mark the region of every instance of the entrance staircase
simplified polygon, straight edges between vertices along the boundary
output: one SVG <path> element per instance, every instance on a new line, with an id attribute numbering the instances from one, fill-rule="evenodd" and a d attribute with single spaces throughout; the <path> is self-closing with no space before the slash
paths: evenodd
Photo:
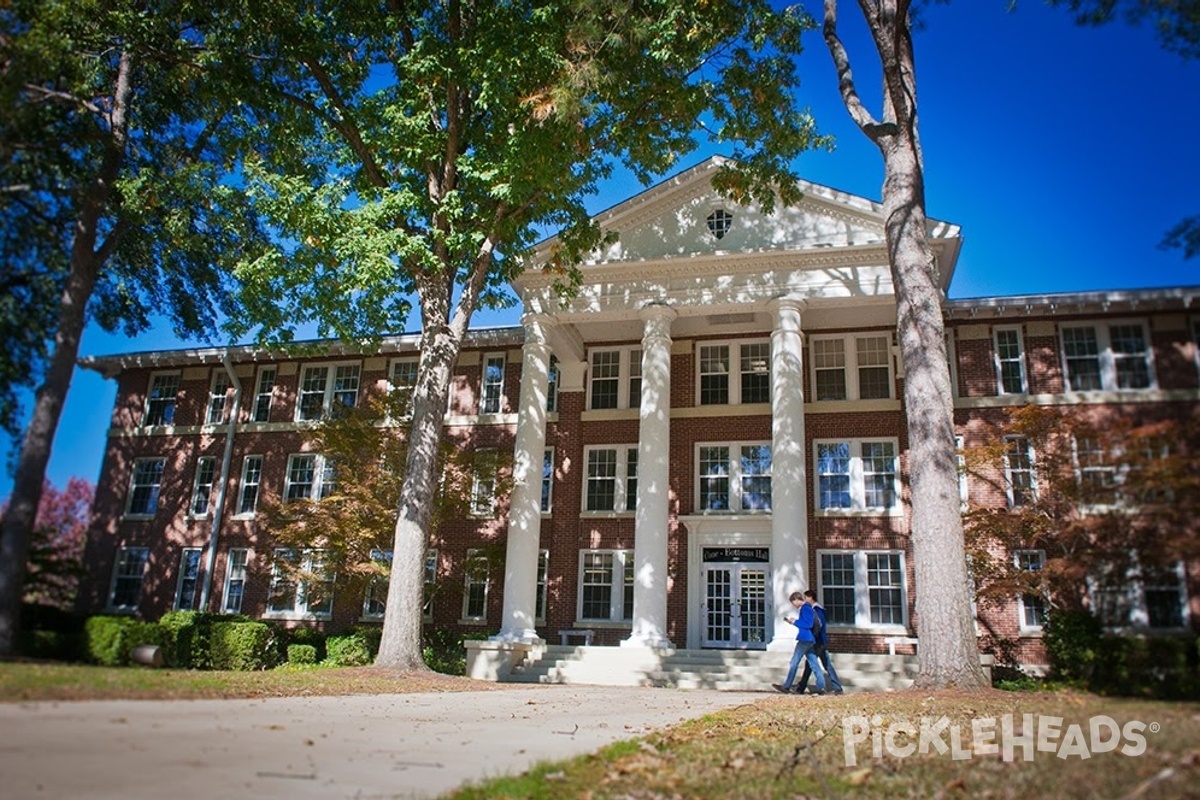
<path id="1" fill-rule="evenodd" d="M 683 689 L 711 689 L 735 691 L 772 691 L 772 683 L 780 683 L 786 676 L 792 653 L 749 650 L 659 650 L 606 646 L 583 646 L 543 644 L 533 647 L 525 658 L 501 679 L 505 682 L 669 687 Z M 917 672 L 916 656 L 834 653 L 831 658 L 845 691 L 902 689 L 910 686 Z"/>

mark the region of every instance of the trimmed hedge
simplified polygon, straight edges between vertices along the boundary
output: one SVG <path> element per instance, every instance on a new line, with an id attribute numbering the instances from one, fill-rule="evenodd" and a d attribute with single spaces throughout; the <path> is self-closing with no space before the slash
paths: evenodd
<path id="1" fill-rule="evenodd" d="M 242 671 L 261 670 L 274 666 L 277 660 L 275 652 L 275 638 L 271 627 L 261 622 L 220 621 L 211 624 L 209 642 L 212 668 L 218 670 L 238 670 Z"/>
<path id="2" fill-rule="evenodd" d="M 131 664 L 131 650 L 140 645 L 156 645 L 162 647 L 167 637 L 163 629 L 153 623 L 143 622 L 129 617 L 107 616 L 97 616 L 88 619 L 84 627 L 84 647 L 87 658 L 95 663 L 107 666 L 122 666 Z"/>
<path id="3" fill-rule="evenodd" d="M 359 634 L 351 634 L 343 636 L 331 636 L 326 639 L 327 656 L 323 663 L 330 666 L 343 667 L 368 665 L 373 662 L 372 654 L 366 638 Z"/>
<path id="4" fill-rule="evenodd" d="M 291 665 L 313 665 L 317 663 L 316 654 L 316 649 L 313 645 L 299 644 L 292 644 L 287 646 L 287 663 Z"/>

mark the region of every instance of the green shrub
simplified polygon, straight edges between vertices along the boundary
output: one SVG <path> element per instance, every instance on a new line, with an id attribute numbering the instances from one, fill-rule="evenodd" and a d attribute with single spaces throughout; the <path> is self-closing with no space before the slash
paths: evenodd
<path id="1" fill-rule="evenodd" d="M 201 614 L 195 611 L 180 610 L 169 612 L 159 619 L 158 624 L 163 634 L 163 652 L 165 664 L 170 667 L 188 668 L 193 667 L 193 641 L 196 637 L 197 621 Z"/>
<path id="2" fill-rule="evenodd" d="M 446 630 L 434 630 L 426 633 L 424 640 L 423 657 L 426 664 L 431 670 L 450 675 L 466 675 L 466 660 L 465 641 L 486 639 L 488 635 L 483 633 L 466 635 Z"/>
<path id="3" fill-rule="evenodd" d="M 1102 649 L 1103 628 L 1097 617 L 1085 610 L 1066 610 L 1056 609 L 1051 611 L 1044 627 L 1043 643 L 1048 656 L 1052 678 L 1086 684 L 1091 678 L 1099 660 L 1108 656 Z"/>
<path id="4" fill-rule="evenodd" d="M 352 627 L 347 630 L 347 634 L 351 634 L 359 637 L 363 639 L 367 646 L 370 658 L 373 663 L 378 654 L 382 635 L 382 627 L 379 625 L 358 625 Z"/>
<path id="5" fill-rule="evenodd" d="M 299 644 L 292 644 L 287 646 L 287 663 L 290 665 L 312 665 L 317 663 L 316 654 L 316 649 L 313 645 Z"/>
<path id="6" fill-rule="evenodd" d="M 316 650 L 318 663 L 326 657 L 326 635 L 319 629 L 312 627 L 305 627 L 287 628 L 279 625 L 275 630 L 277 637 L 282 644 L 282 649 L 285 653 L 287 646 L 294 644 L 304 644 L 313 646 Z"/>
<path id="7" fill-rule="evenodd" d="M 210 630 L 210 650 L 213 670 L 262 670 L 274 665 L 277 660 L 275 653 L 275 636 L 270 626 L 260 622 L 221 621 L 212 623 Z"/>
<path id="8" fill-rule="evenodd" d="M 79 658 L 82 639 L 82 633 L 54 630 L 23 630 L 22 637 L 21 653 L 30 658 L 45 660 L 73 661 Z"/>
<path id="9" fill-rule="evenodd" d="M 346 667 L 351 666 L 362 666 L 370 664 L 373 660 L 367 640 L 363 636 L 356 634 L 341 636 L 334 636 L 326 639 L 326 645 L 327 655 L 323 663 L 330 666 Z"/>
<path id="10" fill-rule="evenodd" d="M 125 617 L 103 616 L 93 616 L 86 621 L 84 627 L 84 637 L 85 657 L 90 661 L 105 666 L 119 666 L 127 663 L 126 628 L 131 619 Z"/>

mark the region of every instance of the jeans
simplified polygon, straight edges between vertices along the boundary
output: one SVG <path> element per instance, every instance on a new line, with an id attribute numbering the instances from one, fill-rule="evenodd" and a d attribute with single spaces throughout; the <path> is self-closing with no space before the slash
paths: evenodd
<path id="1" fill-rule="evenodd" d="M 797 640 L 786 679 L 783 684 L 785 689 L 790 689 L 794 681 L 802 658 L 806 661 L 806 672 L 811 671 L 816 679 L 816 690 L 822 693 L 825 689 L 825 683 L 815 650 L 815 642 L 807 642 Z"/>
<path id="2" fill-rule="evenodd" d="M 843 688 L 831 662 L 830 656 L 826 645 L 815 645 L 814 652 L 828 676 L 830 690 L 837 692 L 842 692 Z M 821 691 L 820 671 L 814 669 L 807 660 L 798 685 L 798 691 L 803 692 L 807 685 L 810 675 L 814 674 L 818 676 L 817 690 Z"/>

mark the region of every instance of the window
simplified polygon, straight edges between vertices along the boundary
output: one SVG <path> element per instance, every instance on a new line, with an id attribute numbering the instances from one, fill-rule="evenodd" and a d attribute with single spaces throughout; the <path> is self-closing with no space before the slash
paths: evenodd
<path id="1" fill-rule="evenodd" d="M 899 472 L 896 440 L 877 440 L 815 441 L 817 511 L 824 514 L 877 512 L 894 513 L 899 511 Z"/>
<path id="2" fill-rule="evenodd" d="M 700 444 L 697 450 L 697 507 L 702 512 L 763 512 L 771 510 L 771 449 L 768 443 L 729 443 L 725 444 Z"/>
<path id="3" fill-rule="evenodd" d="M 226 410 L 228 392 L 231 386 L 228 375 L 223 368 L 214 369 L 210 389 L 208 405 L 206 416 L 206 424 L 219 424 L 227 421 Z"/>
<path id="4" fill-rule="evenodd" d="M 259 371 L 253 417 L 254 422 L 267 422 L 270 418 L 270 413 L 275 389 L 276 371 L 275 366 L 263 366 Z"/>
<path id="5" fill-rule="evenodd" d="M 483 374 L 481 413 L 488 414 L 501 413 L 503 406 L 504 376 L 505 370 L 505 354 L 490 354 L 486 356 Z"/>
<path id="6" fill-rule="evenodd" d="M 1115 505 L 1118 499 L 1117 492 L 1121 477 L 1115 464 L 1101 441 L 1091 437 L 1075 437 L 1074 448 L 1081 502 L 1087 507 L 1105 507 Z"/>
<path id="7" fill-rule="evenodd" d="M 590 550 L 580 552 L 580 585 L 579 620 L 620 622 L 633 620 L 634 555 L 632 550 Z"/>
<path id="8" fill-rule="evenodd" d="M 905 625 L 906 607 L 905 573 L 902 553 L 895 551 L 820 551 L 819 557 L 820 594 L 829 624 L 859 627 L 901 627 Z"/>
<path id="9" fill-rule="evenodd" d="M 967 510 L 969 503 L 969 493 L 968 488 L 966 459 L 964 451 L 965 445 L 963 436 L 956 436 L 955 440 L 960 506 L 961 510 Z"/>
<path id="10" fill-rule="evenodd" d="M 321 455 L 313 454 L 294 454 L 289 456 L 287 473 L 285 481 L 284 501 L 309 500 L 316 501 L 332 496 L 335 486 L 335 473 L 333 461 Z"/>
<path id="11" fill-rule="evenodd" d="M 146 566 L 148 562 L 148 547 L 121 547 L 117 551 L 109 598 L 109 608 L 113 610 L 135 610 L 139 604 Z"/>
<path id="12" fill-rule="evenodd" d="M 1040 630 L 1044 626 L 1048 612 L 1048 605 L 1044 593 L 1032 593 L 1026 592 L 1019 597 L 1020 627 L 1024 630 Z M 1043 550 L 1019 550 L 1014 554 L 1017 568 L 1024 572 L 1039 572 L 1045 566 L 1045 555 Z"/>
<path id="13" fill-rule="evenodd" d="M 370 553 L 371 562 L 383 573 L 374 575 L 367 584 L 364 597 L 363 616 L 371 618 L 381 619 L 385 615 L 389 585 L 389 575 L 393 558 L 393 552 L 374 549 Z"/>
<path id="14" fill-rule="evenodd" d="M 1030 443 L 1026 437 L 1005 437 L 1006 446 L 1004 462 L 1007 494 L 1009 506 L 1013 508 L 1024 506 L 1036 501 L 1037 496 L 1034 454 Z"/>
<path id="15" fill-rule="evenodd" d="M 357 404 L 360 376 L 360 365 L 355 364 L 309 365 L 303 369 L 297 406 L 296 421 L 317 421 L 341 408 L 353 408 Z"/>
<path id="16" fill-rule="evenodd" d="M 174 417 L 180 382 L 180 373 L 157 373 L 152 375 L 143 424 L 145 426 L 170 425 L 174 423 Z"/>
<path id="17" fill-rule="evenodd" d="M 425 555 L 423 597 L 423 620 L 432 621 L 433 617 L 433 604 L 437 573 L 438 561 L 438 551 L 434 549 L 428 549 Z"/>
<path id="18" fill-rule="evenodd" d="M 554 413 L 557 409 L 557 399 L 559 379 L 559 369 L 557 359 L 554 355 L 551 355 L 548 370 L 548 378 L 546 408 L 547 413 Z"/>
<path id="19" fill-rule="evenodd" d="M 1020 327 L 998 327 L 993 330 L 994 344 L 994 358 L 998 384 L 999 394 L 1004 395 L 1023 394 L 1027 393 L 1027 381 L 1022 333 Z"/>
<path id="20" fill-rule="evenodd" d="M 263 466 L 263 455 L 249 455 L 244 458 L 242 471 L 241 490 L 239 494 L 237 510 L 237 515 L 248 515 L 255 514 Z"/>
<path id="21" fill-rule="evenodd" d="M 706 222 L 710 231 L 716 239 L 720 240 L 731 229 L 733 217 L 730 213 L 723 209 L 717 209 L 708 215 Z"/>
<path id="22" fill-rule="evenodd" d="M 464 568 L 465 577 L 463 619 L 470 621 L 486 621 L 487 609 L 488 581 L 489 566 L 488 559 L 482 550 L 468 550 Z"/>
<path id="23" fill-rule="evenodd" d="M 544 453 L 541 488 L 540 512 L 549 514 L 552 507 L 552 496 L 554 473 L 554 452 L 553 448 L 546 448 Z"/>
<path id="24" fill-rule="evenodd" d="M 178 610 L 195 610 L 196 598 L 196 590 L 198 583 L 202 550 L 198 548 L 185 548 L 182 552 L 174 608 Z"/>
<path id="25" fill-rule="evenodd" d="M 761 403 L 770 403 L 770 342 L 747 342 L 703 345 L 698 348 L 698 395 L 700 405 L 711 405 Z"/>
<path id="26" fill-rule="evenodd" d="M 247 572 L 248 552 L 247 548 L 234 548 L 229 551 L 225 581 L 222 608 L 223 612 L 235 614 L 241 613 Z"/>
<path id="27" fill-rule="evenodd" d="M 316 550 L 298 550 L 287 548 L 277 548 L 274 553 L 273 572 L 267 611 L 268 615 L 294 617 L 330 617 L 333 606 L 334 576 L 326 567 L 322 551 Z"/>
<path id="28" fill-rule="evenodd" d="M 892 398 L 893 384 L 890 336 L 886 334 L 872 335 L 848 335 L 833 337 L 813 337 L 811 347 L 812 377 L 816 401 L 886 399 Z"/>
<path id="29" fill-rule="evenodd" d="M 1061 329 L 1063 357 L 1068 390 L 1073 391 L 1105 390 L 1110 391 L 1146 389 L 1154 388 L 1151 354 L 1149 339 L 1144 325 L 1134 322 L 1091 325 L 1064 325 Z"/>
<path id="30" fill-rule="evenodd" d="M 637 469 L 638 445 L 585 448 L 586 475 L 584 512 L 630 512 L 636 509 L 637 491 Z"/>
<path id="31" fill-rule="evenodd" d="M 193 494 L 189 509 L 192 516 L 197 517 L 206 517 L 208 513 L 214 480 L 216 458 L 212 457 L 199 457 L 197 464 Z"/>
<path id="32" fill-rule="evenodd" d="M 1120 565 L 1112 564 L 1101 570 L 1091 581 L 1093 606 L 1103 623 L 1111 628 L 1183 629 L 1186 624 L 1186 595 L 1182 563 L 1163 566 L 1143 566 L 1132 554 L 1127 563 Z"/>
<path id="33" fill-rule="evenodd" d="M 540 550 L 539 554 L 535 603 L 535 621 L 544 624 L 547 616 L 547 595 L 549 550 Z"/>
<path id="34" fill-rule="evenodd" d="M 627 408 L 638 409 L 641 401 L 642 351 L 639 347 L 592 350 L 589 356 L 589 408 L 593 410 Z"/>
<path id="35" fill-rule="evenodd" d="M 495 509 L 495 498 L 498 468 L 498 451 L 490 449 L 477 451 L 474 457 L 470 506 L 470 515 L 480 517 L 493 517 Z"/>
<path id="36" fill-rule="evenodd" d="M 153 516 L 157 509 L 165 461 L 163 458 L 145 458 L 135 460 L 133 470 L 126 514 L 133 516 Z"/>

